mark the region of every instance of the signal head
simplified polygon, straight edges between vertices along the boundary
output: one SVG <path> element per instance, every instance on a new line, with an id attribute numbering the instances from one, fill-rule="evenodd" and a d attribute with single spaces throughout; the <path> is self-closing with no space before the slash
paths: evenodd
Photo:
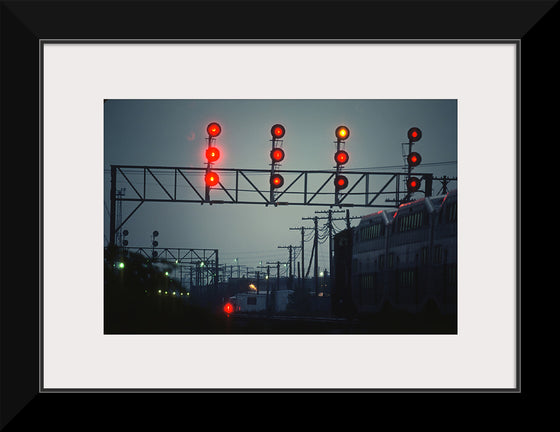
<path id="1" fill-rule="evenodd" d="M 223 309 L 226 314 L 229 314 L 233 312 L 234 308 L 232 304 L 228 302 L 224 305 Z"/>
<path id="2" fill-rule="evenodd" d="M 282 187 L 284 183 L 284 181 L 283 177 L 279 174 L 272 174 L 270 178 L 270 183 L 271 187 L 275 189 L 278 188 Z"/>
<path id="3" fill-rule="evenodd" d="M 349 129 L 345 126 L 339 126 L 335 131 L 335 135 L 338 140 L 345 140 L 349 138 L 350 133 Z"/>
<path id="4" fill-rule="evenodd" d="M 341 190 L 347 187 L 348 185 L 348 181 L 347 177 L 342 175 L 339 175 L 335 177 L 334 181 L 335 189 L 337 190 Z"/>
<path id="5" fill-rule="evenodd" d="M 280 162 L 284 159 L 285 155 L 284 151 L 280 148 L 275 148 L 271 150 L 270 155 L 271 158 L 273 162 Z"/>
<path id="6" fill-rule="evenodd" d="M 214 138 L 221 134 L 221 126 L 216 122 L 211 122 L 207 127 L 207 132 L 210 137 Z"/>
<path id="7" fill-rule="evenodd" d="M 220 150 L 216 147 L 210 146 L 212 147 L 208 147 L 205 154 L 208 162 L 211 163 L 215 162 L 219 159 L 220 155 Z"/>
<path id="8" fill-rule="evenodd" d="M 342 165 L 347 163 L 349 159 L 349 155 L 346 151 L 342 150 L 340 150 L 336 152 L 334 157 L 337 164 L 338 165 Z"/>
<path id="9" fill-rule="evenodd" d="M 282 138 L 285 134 L 285 128 L 283 125 L 279 124 L 276 124 L 272 126 L 271 130 L 271 134 L 273 139 L 278 139 Z"/>
<path id="10" fill-rule="evenodd" d="M 407 159 L 408 165 L 412 167 L 416 167 L 417 166 L 421 163 L 422 159 L 420 154 L 416 152 L 412 152 L 408 155 Z"/>
<path id="11" fill-rule="evenodd" d="M 219 182 L 219 175 L 215 172 L 210 171 L 206 173 L 205 177 L 205 181 L 206 185 L 212 187 L 212 186 L 216 186 Z"/>
<path id="12" fill-rule="evenodd" d="M 411 127 L 413 128 L 410 128 L 407 135 L 410 142 L 415 142 L 420 140 L 422 136 L 422 133 L 420 129 L 416 127 Z"/>
<path id="13" fill-rule="evenodd" d="M 419 179 L 416 177 L 410 177 L 407 181 L 407 188 L 409 192 L 415 192 L 419 190 L 421 183 L 420 179 Z"/>

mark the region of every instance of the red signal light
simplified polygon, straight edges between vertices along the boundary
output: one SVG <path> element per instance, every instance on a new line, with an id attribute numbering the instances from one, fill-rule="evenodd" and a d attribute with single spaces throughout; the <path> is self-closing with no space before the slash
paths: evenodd
<path id="1" fill-rule="evenodd" d="M 420 129 L 416 127 L 411 127 L 413 128 L 410 128 L 407 135 L 408 135 L 408 137 L 409 141 L 414 142 L 418 141 L 421 139 L 422 135 L 422 133 Z"/>
<path id="2" fill-rule="evenodd" d="M 274 148 L 276 149 L 272 149 L 270 153 L 270 156 L 273 162 L 279 162 L 283 160 L 285 155 L 284 151 L 280 148 Z"/>
<path id="3" fill-rule="evenodd" d="M 234 308 L 232 304 L 228 302 L 224 305 L 223 309 L 226 314 L 231 314 L 234 310 Z"/>
<path id="4" fill-rule="evenodd" d="M 338 165 L 342 165 L 348 162 L 349 158 L 349 156 L 347 152 L 343 150 L 340 150 L 335 153 L 335 161 Z"/>
<path id="5" fill-rule="evenodd" d="M 339 175 L 335 177 L 334 184 L 336 189 L 339 190 L 346 188 L 348 185 L 348 181 L 347 177 L 342 175 Z"/>
<path id="6" fill-rule="evenodd" d="M 335 131 L 335 135 L 337 139 L 341 140 L 345 140 L 349 138 L 350 133 L 349 129 L 345 126 L 339 126 Z"/>
<path id="7" fill-rule="evenodd" d="M 271 134 L 274 140 L 275 139 L 279 139 L 283 137 L 285 133 L 285 129 L 283 125 L 279 124 L 276 124 L 272 126 L 271 130 Z"/>
<path id="8" fill-rule="evenodd" d="M 414 167 L 418 166 L 421 163 L 422 159 L 420 154 L 416 152 L 412 152 L 408 155 L 407 160 L 409 166 Z"/>
<path id="9" fill-rule="evenodd" d="M 211 163 L 215 162 L 219 159 L 220 155 L 220 152 L 218 148 L 214 147 L 208 147 L 205 154 L 208 162 Z"/>
<path id="10" fill-rule="evenodd" d="M 407 188 L 409 192 L 413 192 L 417 191 L 420 187 L 421 182 L 420 181 L 417 177 L 410 177 L 407 181 Z"/>
<path id="11" fill-rule="evenodd" d="M 283 177 L 279 174 L 272 174 L 270 178 L 270 183 L 271 187 L 275 189 L 278 188 L 282 187 L 284 183 L 284 181 Z"/>
<path id="12" fill-rule="evenodd" d="M 219 182 L 219 175 L 215 172 L 210 171 L 206 173 L 205 178 L 205 182 L 207 186 L 216 186 Z"/>
<path id="13" fill-rule="evenodd" d="M 217 137 L 221 132 L 221 127 L 218 123 L 214 122 L 211 122 L 207 127 L 207 132 L 210 137 Z"/>

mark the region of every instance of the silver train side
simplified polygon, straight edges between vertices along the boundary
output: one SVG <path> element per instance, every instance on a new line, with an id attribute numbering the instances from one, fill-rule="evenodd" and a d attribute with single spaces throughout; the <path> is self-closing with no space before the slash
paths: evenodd
<path id="1" fill-rule="evenodd" d="M 375 313 L 386 308 L 414 313 L 435 311 L 444 315 L 457 314 L 457 191 L 453 190 L 444 195 L 425 198 L 402 205 L 397 209 L 385 210 L 362 217 L 358 226 L 338 233 L 335 237 L 335 285 L 333 293 L 333 311 L 340 314 L 365 313 Z"/>

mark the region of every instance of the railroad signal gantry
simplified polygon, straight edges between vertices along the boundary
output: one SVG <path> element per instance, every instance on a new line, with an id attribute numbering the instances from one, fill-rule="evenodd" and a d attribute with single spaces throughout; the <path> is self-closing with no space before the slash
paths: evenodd
<path id="1" fill-rule="evenodd" d="M 213 165 L 220 159 L 220 151 L 215 139 L 223 132 L 220 123 L 213 122 L 207 125 L 207 145 L 205 151 L 206 167 L 196 167 L 111 165 L 110 194 L 110 244 L 115 244 L 115 235 L 144 202 L 175 202 L 207 204 L 227 204 L 294 205 L 338 207 L 361 207 L 394 208 L 410 200 L 413 193 L 422 191 L 425 196 L 431 196 L 434 177 L 432 173 L 411 173 L 422 161 L 420 154 L 412 151 L 412 145 L 421 139 L 422 133 L 418 127 L 409 128 L 408 133 L 407 172 L 348 171 L 344 169 L 350 158 L 345 146 L 350 136 L 350 129 L 346 126 L 340 126 L 335 129 L 336 149 L 334 160 L 337 165 L 330 170 L 279 170 L 279 163 L 284 160 L 283 138 L 287 130 L 281 123 L 274 124 L 271 129 L 270 169 L 217 168 Z M 116 226 L 116 201 L 137 203 L 125 219 Z M 117 194 L 117 187 L 130 187 L 134 193 L 128 196 Z M 406 184 L 406 190 L 400 191 L 402 183 Z M 454 180 L 446 177 L 445 181 Z"/>

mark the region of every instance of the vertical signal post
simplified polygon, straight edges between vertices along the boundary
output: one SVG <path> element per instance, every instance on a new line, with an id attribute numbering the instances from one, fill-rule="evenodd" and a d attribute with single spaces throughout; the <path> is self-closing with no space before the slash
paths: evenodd
<path id="1" fill-rule="evenodd" d="M 420 164 L 422 160 L 421 156 L 419 153 L 412 151 L 412 147 L 414 143 L 418 142 L 422 137 L 422 133 L 420 129 L 416 127 L 413 127 L 409 129 L 407 134 L 409 142 L 408 141 L 407 172 L 407 178 L 406 182 L 408 194 L 404 201 L 406 201 L 409 199 L 411 194 L 419 190 L 421 184 L 421 180 L 417 177 L 411 175 L 412 169 Z"/>
<path id="2" fill-rule="evenodd" d="M 208 141 L 207 148 L 205 152 L 205 156 L 207 161 L 207 165 L 204 178 L 205 182 L 205 202 L 210 202 L 210 189 L 219 183 L 219 176 L 216 172 L 212 170 L 212 166 L 220 157 L 220 151 L 214 144 L 217 136 L 219 136 L 222 130 L 220 125 L 216 122 L 213 122 L 207 125 Z"/>
<path id="3" fill-rule="evenodd" d="M 340 126 L 335 129 L 336 144 L 337 146 L 334 158 L 336 163 L 336 173 L 334 181 L 335 191 L 335 204 L 339 205 L 339 191 L 346 188 L 348 185 L 348 178 L 340 173 L 343 167 L 349 160 L 349 154 L 343 149 L 341 147 L 350 136 L 350 130 L 345 126 Z"/>
<path id="4" fill-rule="evenodd" d="M 284 142 L 281 140 L 285 134 L 285 127 L 280 124 L 276 124 L 271 127 L 272 145 L 270 153 L 271 162 L 270 181 L 269 179 L 270 187 L 270 202 L 274 204 L 274 191 L 283 186 L 284 182 L 283 176 L 276 172 L 275 173 L 277 165 L 284 159 L 285 155 L 284 151 L 280 145 Z"/>

